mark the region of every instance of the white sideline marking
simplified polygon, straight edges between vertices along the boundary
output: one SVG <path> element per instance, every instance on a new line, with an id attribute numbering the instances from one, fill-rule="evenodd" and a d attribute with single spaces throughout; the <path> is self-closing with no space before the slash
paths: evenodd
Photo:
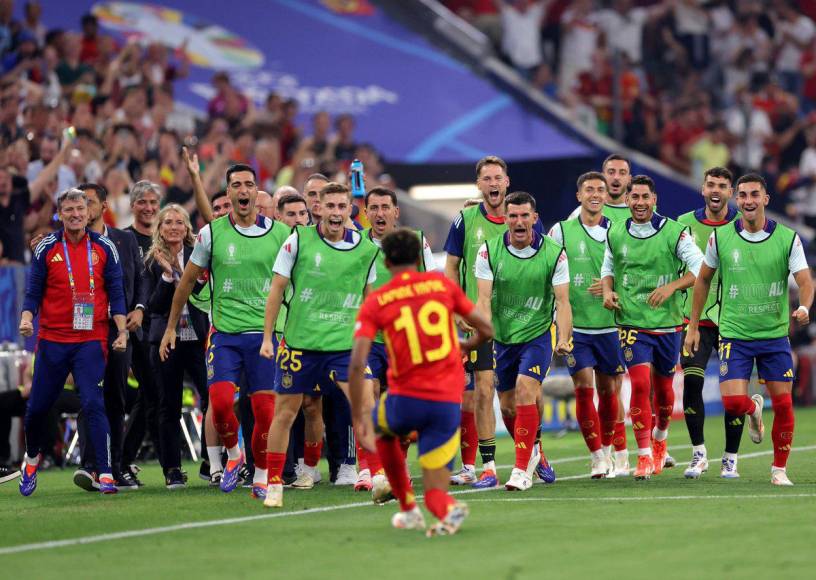
<path id="1" fill-rule="evenodd" d="M 577 456 L 572 456 L 553 460 L 549 462 L 552 465 L 556 465 L 580 461 L 590 462 L 590 458 L 589 451 L 583 455 Z M 673 451 L 692 448 L 692 445 L 688 444 L 682 445 L 675 445 L 668 447 L 668 451 Z M 515 464 L 508 464 L 504 465 L 497 465 L 497 469 L 506 469 L 513 468 Z M 636 450 L 627 450 L 630 455 L 636 455 Z"/>
<path id="2" fill-rule="evenodd" d="M 118 532 L 44 542 L 25 544 L 0 548 L 0 555 L 4 555 L 90 544 L 130 538 L 147 536 L 186 530 L 237 524 L 255 521 L 336 511 L 361 507 L 374 507 L 373 502 L 367 501 L 293 511 L 269 513 L 216 520 L 210 520 L 135 530 L 127 530 Z M 816 497 L 816 494 L 769 494 L 767 495 L 740 495 L 736 496 L 724 495 L 714 496 L 706 495 L 631 497 L 516 498 L 507 497 L 469 500 L 476 502 L 491 502 L 500 501 L 511 502 L 534 501 L 636 501 L 701 499 L 774 498 L 793 498 Z M 503 487 L 486 490 L 481 489 L 453 490 L 450 495 L 460 495 L 502 490 Z M 774 451 L 763 451 L 738 456 L 743 459 L 772 455 Z M 559 477 L 557 481 L 561 481 L 588 478 L 587 474 Z M 791 451 L 807 451 L 816 450 L 816 445 L 794 448 Z"/>
<path id="3" fill-rule="evenodd" d="M 652 501 L 659 500 L 689 500 L 714 499 L 718 500 L 723 499 L 777 499 L 800 498 L 816 498 L 816 493 L 803 493 L 801 494 L 765 494 L 743 495 L 687 495 L 665 496 L 642 496 L 610 497 L 574 497 L 552 498 L 541 497 L 509 498 L 505 497 L 497 498 L 471 499 L 468 503 L 487 502 L 607 502 L 611 501 L 618 502 Z"/>

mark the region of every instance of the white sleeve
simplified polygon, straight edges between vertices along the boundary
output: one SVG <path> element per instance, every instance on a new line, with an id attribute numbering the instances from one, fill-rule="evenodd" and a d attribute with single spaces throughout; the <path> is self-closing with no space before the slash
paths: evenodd
<path id="1" fill-rule="evenodd" d="M 795 273 L 809 268 L 802 243 L 798 235 L 796 235 L 789 258 L 789 272 Z"/>
<path id="2" fill-rule="evenodd" d="M 475 277 L 478 279 L 488 280 L 492 281 L 494 279 L 492 270 L 491 270 L 488 258 L 488 252 L 486 243 L 483 243 L 479 248 L 475 262 Z"/>
<path id="3" fill-rule="evenodd" d="M 568 265 L 568 260 L 565 252 L 563 249 L 559 256 L 552 279 L 552 285 L 556 286 L 564 284 L 569 284 L 570 280 L 570 277 Z"/>
<path id="4" fill-rule="evenodd" d="M 563 246 L 563 237 L 562 228 L 560 222 L 558 222 L 549 230 L 548 236 L 559 244 Z"/>
<path id="5" fill-rule="evenodd" d="M 281 247 L 275 261 L 273 268 L 273 272 L 287 278 L 291 278 L 291 274 L 297 257 L 298 249 L 298 237 L 296 233 L 292 233 L 285 241 Z"/>
<path id="6" fill-rule="evenodd" d="M 704 259 L 705 264 L 710 268 L 715 269 L 719 268 L 719 261 L 715 235 L 712 231 L 707 244 Z"/>
<path id="7" fill-rule="evenodd" d="M 190 257 L 190 261 L 196 265 L 203 268 L 209 267 L 212 249 L 212 238 L 210 225 L 208 224 L 203 227 L 199 232 L 197 236 L 193 251 Z"/>
<path id="8" fill-rule="evenodd" d="M 436 264 L 433 252 L 426 238 L 423 235 L 423 258 L 426 270 L 430 272 L 436 270 Z"/>
<path id="9" fill-rule="evenodd" d="M 695 277 L 698 275 L 703 261 L 703 254 L 694 242 L 692 237 L 687 229 L 684 229 L 680 236 L 677 246 L 676 251 L 677 258 L 681 260 L 686 266 L 688 270 L 693 273 Z"/>
<path id="10" fill-rule="evenodd" d="M 614 273 L 613 258 L 611 250 L 607 239 L 605 246 L 604 258 L 603 261 L 600 274 L 602 278 L 609 276 L 614 277 Z"/>
<path id="11" fill-rule="evenodd" d="M 369 285 L 373 284 L 376 280 L 377 278 L 375 261 L 371 263 L 370 269 L 368 274 L 367 283 Z"/>
<path id="12" fill-rule="evenodd" d="M 581 208 L 580 204 L 576 209 L 571 212 L 567 219 L 572 219 L 580 215 Z"/>

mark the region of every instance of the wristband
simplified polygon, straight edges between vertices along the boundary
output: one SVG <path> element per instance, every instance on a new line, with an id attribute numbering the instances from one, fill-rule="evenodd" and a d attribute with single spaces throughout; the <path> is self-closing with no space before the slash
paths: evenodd
<path id="1" fill-rule="evenodd" d="M 806 314 L 809 314 L 809 308 L 803 305 L 801 305 L 797 308 L 797 311 L 803 310 Z"/>

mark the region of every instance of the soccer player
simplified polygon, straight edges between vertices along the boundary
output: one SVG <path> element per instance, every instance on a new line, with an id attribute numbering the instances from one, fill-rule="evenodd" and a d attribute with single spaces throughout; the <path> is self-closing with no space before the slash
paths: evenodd
<path id="1" fill-rule="evenodd" d="M 127 345 L 126 310 L 121 268 L 116 247 L 109 239 L 87 228 L 89 216 L 86 193 L 77 189 L 68 189 L 57 198 L 57 209 L 63 228 L 44 238 L 35 249 L 19 327 L 22 336 L 33 335 L 33 318 L 39 312 L 39 332 L 31 392 L 24 419 L 26 446 L 19 489 L 22 496 L 30 496 L 37 487 L 37 473 L 42 451 L 47 445 L 47 415 L 62 390 L 70 372 L 78 389 L 96 457 L 96 466 L 99 471 L 99 491 L 105 495 L 117 492 L 110 465 L 110 433 L 102 392 L 109 327 L 109 309 L 117 328 L 117 336 L 110 346 L 118 352 L 124 352 Z"/>
<path id="2" fill-rule="evenodd" d="M 601 270 L 604 307 L 615 311 L 621 345 L 632 385 L 630 415 L 638 449 L 638 463 L 633 476 L 642 481 L 662 472 L 666 453 L 666 441 L 674 402 L 673 375 L 680 354 L 683 298 L 681 291 L 691 286 L 702 262 L 702 255 L 685 226 L 654 212 L 657 196 L 653 179 L 639 174 L 631 180 L 625 197 L 631 213 L 630 219 L 613 223 L 607 234 L 607 245 Z M 657 403 L 654 441 L 652 445 L 652 408 L 650 392 L 653 385 Z M 679 277 L 684 266 L 688 272 Z"/>
<path id="3" fill-rule="evenodd" d="M 205 268 L 209 269 L 212 286 L 211 311 L 213 329 L 207 354 L 207 373 L 211 414 L 217 431 L 227 449 L 228 460 L 220 482 L 221 491 L 230 492 L 238 485 L 240 470 L 244 463 L 244 455 L 238 443 L 238 421 L 233 410 L 233 401 L 241 371 L 246 375 L 255 422 L 251 443 L 255 466 L 252 489 L 253 498 L 263 499 L 266 493 L 267 463 L 265 437 L 274 414 L 275 396 L 272 386 L 275 375 L 275 365 L 258 355 L 262 340 L 264 301 L 272 276 L 270 256 L 277 253 L 289 232 L 288 227 L 267 217 L 258 216 L 255 204 L 257 189 L 255 172 L 249 165 L 235 164 L 226 171 L 227 189 L 233 209 L 229 215 L 214 220 L 199 232 L 193 252 L 175 291 L 166 329 L 160 345 L 160 358 L 166 361 L 170 349 L 175 347 L 177 325 L 184 305 Z M 207 447 L 211 467 L 220 465 L 221 446 Z"/>
<path id="4" fill-rule="evenodd" d="M 793 485 L 785 470 L 793 439 L 794 419 L 792 400 L 793 363 L 788 335 L 791 316 L 799 325 L 808 325 L 814 290 L 810 272 L 799 237 L 793 230 L 766 218 L 765 211 L 769 197 L 764 179 L 755 173 L 738 178 L 736 198 L 741 217 L 730 225 L 713 230 L 709 239 L 703 264 L 693 292 L 693 305 L 684 346 L 693 355 L 701 346 L 699 326 L 714 274 L 719 270 L 720 288 L 719 334 L 720 388 L 726 412 L 733 416 L 749 415 L 749 437 L 758 444 L 764 437 L 762 417 L 764 398 L 758 394 L 748 397 L 748 383 L 755 363 L 770 395 L 774 416 L 772 431 L 773 461 L 771 468 L 771 484 L 786 486 Z M 799 289 L 799 306 L 791 315 L 789 311 L 788 278 L 792 274 Z"/>
<path id="5" fill-rule="evenodd" d="M 625 198 L 625 194 L 631 179 L 631 163 L 621 155 L 612 153 L 603 161 L 601 172 L 606 180 L 607 195 L 602 208 L 602 215 L 611 221 L 621 221 L 631 218 Z M 601 434 L 602 445 L 607 464 L 614 464 L 614 471 L 609 471 L 607 477 L 628 476 L 630 472 L 627 447 L 625 423 L 625 408 L 621 397 L 622 375 L 614 375 L 614 388 L 617 401 L 618 414 L 613 433 L 604 429 Z M 572 219 L 578 217 L 583 209 L 580 204 L 567 219 Z M 665 466 L 674 465 L 674 460 L 667 455 Z M 613 458 L 612 452 L 613 446 L 616 453 Z"/>
<path id="6" fill-rule="evenodd" d="M 493 321 L 495 329 L 494 353 L 500 405 L 504 422 L 515 441 L 515 465 L 505 487 L 509 490 L 523 491 L 532 487 L 532 478 L 540 461 L 540 453 L 535 441 L 540 424 L 538 401 L 541 395 L 540 387 L 549 370 L 553 348 L 550 330 L 553 322 L 553 307 L 555 303 L 558 338 L 555 349 L 558 354 L 567 354 L 571 338 L 572 317 L 569 299 L 569 272 L 566 254 L 561 246 L 553 240 L 534 231 L 533 226 L 538 220 L 535 199 L 527 192 L 514 192 L 505 198 L 505 214 L 508 230 L 505 234 L 491 238 L 480 247 L 475 264 L 475 273 L 478 289 L 478 307 L 481 313 Z"/>
<path id="7" fill-rule="evenodd" d="M 383 237 L 396 230 L 400 212 L 396 192 L 383 187 L 375 187 L 367 192 L 365 198 L 365 213 L 372 226 L 363 230 L 362 234 L 380 249 Z M 375 395 L 379 395 L 386 380 L 387 360 L 385 345 L 381 334 L 374 339 L 369 356 L 369 368 L 373 377 Z M 422 256 L 418 267 L 420 272 L 435 269 L 433 253 L 422 231 L 415 231 L 422 244 Z M 375 263 L 377 271 L 377 278 L 371 288 L 375 290 L 389 282 L 391 275 L 385 263 L 384 253 L 380 252 Z M 355 490 L 371 489 L 370 470 L 362 464 Z"/>
<path id="8" fill-rule="evenodd" d="M 447 253 L 445 275 L 461 286 L 470 300 L 476 302 L 479 294 L 474 273 L 475 263 L 479 248 L 486 240 L 503 235 L 506 231 L 504 200 L 510 182 L 505 161 L 495 156 L 486 156 L 476 164 L 476 185 L 482 195 L 481 203 L 465 208 L 452 224 L 444 248 Z M 493 407 L 494 394 L 493 347 L 490 342 L 485 342 L 472 352 L 466 370 L 474 375 L 463 398 L 461 427 L 462 431 L 462 469 L 453 475 L 452 483 L 458 485 L 472 484 L 475 488 L 493 488 L 499 486 L 495 463 L 495 417 Z M 477 443 L 483 465 L 483 472 L 477 481 L 475 467 Z M 459 318 L 457 324 L 462 332 L 470 332 L 471 328 Z M 535 228 L 539 234 L 543 233 L 543 227 L 538 221 Z"/>
<path id="9" fill-rule="evenodd" d="M 291 427 L 306 395 L 317 396 L 316 386 L 334 383 L 348 396 L 348 365 L 351 353 L 354 318 L 365 293 L 376 278 L 375 259 L 379 249 L 358 232 L 346 228 L 345 224 L 351 212 L 351 192 L 346 186 L 330 182 L 320 192 L 321 223 L 316 226 L 298 226 L 286 240 L 276 258 L 273 277 L 266 306 L 263 342 L 260 355 L 271 360 L 275 355 L 272 332 L 287 286 L 291 283 L 294 291 L 290 299 L 281 344 L 277 351 L 278 374 L 275 385 L 277 396 L 275 415 L 268 436 L 269 480 L 268 492 L 264 505 L 268 507 L 281 507 L 283 502 L 282 472 Z M 390 498 L 390 489 L 376 453 L 364 452 L 372 473 L 372 494 L 376 502 Z M 368 381 L 370 403 L 373 407 L 373 386 Z"/>
<path id="10" fill-rule="evenodd" d="M 591 475 L 593 479 L 629 474 L 628 453 L 625 442 L 625 425 L 619 413 L 619 392 L 616 387 L 625 365 L 613 313 L 603 308 L 600 275 L 607 235 L 612 222 L 602 214 L 607 196 L 607 181 L 603 174 L 589 171 L 579 177 L 577 183 L 577 197 L 582 209 L 577 217 L 557 223 L 549 232 L 549 236 L 563 246 L 569 261 L 570 277 L 570 302 L 573 314 L 573 347 L 567 358 L 567 366 L 575 387 L 577 420 L 591 456 Z M 612 461 L 611 445 L 604 449 L 603 440 L 610 441 L 617 436 L 616 451 Z M 597 390 L 599 407 L 595 408 L 593 383 Z"/>
<path id="11" fill-rule="evenodd" d="M 308 177 L 304 184 L 303 190 L 303 194 L 307 201 L 307 208 L 311 216 L 311 223 L 314 224 L 320 223 L 321 219 L 320 202 L 320 190 L 329 183 L 329 179 L 324 175 L 320 173 L 315 173 Z"/>
<path id="12" fill-rule="evenodd" d="M 349 376 L 356 435 L 365 449 L 378 451 L 401 509 L 392 519 L 392 526 L 402 529 L 425 529 L 425 523 L 406 472 L 405 459 L 398 439 L 416 430 L 418 435 L 419 460 L 423 470 L 425 505 L 439 521 L 428 530 L 428 535 L 450 535 L 457 531 L 468 514 L 468 505 L 455 501 L 447 492 L 450 473 L 459 445 L 460 407 L 464 385 L 461 351 L 452 315 L 457 314 L 467 321 L 474 332 L 461 346 L 463 351 L 471 349 L 492 336 L 491 324 L 477 312 L 457 284 L 437 273 L 421 273 L 417 271 L 421 258 L 421 241 L 413 230 L 399 229 L 385 236 L 381 242 L 386 263 L 393 277 L 390 282 L 368 296 L 360 310 L 356 324 Z M 384 335 L 388 356 L 388 392 L 382 395 L 375 411 L 370 413 L 368 401 L 370 391 L 365 378 L 366 363 L 373 340 L 381 331 Z"/>
<path id="13" fill-rule="evenodd" d="M 717 322 L 719 315 L 718 282 L 714 279 L 699 322 L 700 345 L 694 354 L 684 348 L 680 360 L 684 376 L 683 405 L 686 425 L 693 448 L 691 461 L 684 473 L 685 478 L 698 479 L 708 468 L 709 464 L 704 438 L 705 411 L 703 393 L 706 367 L 712 351 L 716 348 L 719 340 Z M 677 221 L 689 227 L 692 238 L 699 248 L 704 251 L 712 232 L 733 222 L 739 213 L 728 205 L 733 193 L 731 172 L 727 168 L 715 167 L 705 171 L 702 193 L 705 203 L 704 207 L 679 216 Z M 725 412 L 725 451 L 721 464 L 721 478 L 737 478 L 737 455 L 744 424 L 743 416 L 732 416 Z M 683 316 L 688 320 L 691 316 L 692 292 L 687 290 Z"/>

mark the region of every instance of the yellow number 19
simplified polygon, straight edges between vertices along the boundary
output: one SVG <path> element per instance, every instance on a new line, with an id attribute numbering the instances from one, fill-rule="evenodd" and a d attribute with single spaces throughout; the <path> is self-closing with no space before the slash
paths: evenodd
<path id="1" fill-rule="evenodd" d="M 438 301 L 429 301 L 422 306 L 416 316 L 416 320 L 419 324 L 419 329 L 428 337 L 440 337 L 442 343 L 439 347 L 422 352 L 419 335 L 415 321 L 414 314 L 409 306 L 402 306 L 400 310 L 400 317 L 393 323 L 396 331 L 405 331 L 409 346 L 412 363 L 416 365 L 423 363 L 423 357 L 428 362 L 434 362 L 446 358 L 452 350 L 450 319 L 448 309 Z M 436 315 L 436 321 L 431 320 L 432 315 Z"/>

